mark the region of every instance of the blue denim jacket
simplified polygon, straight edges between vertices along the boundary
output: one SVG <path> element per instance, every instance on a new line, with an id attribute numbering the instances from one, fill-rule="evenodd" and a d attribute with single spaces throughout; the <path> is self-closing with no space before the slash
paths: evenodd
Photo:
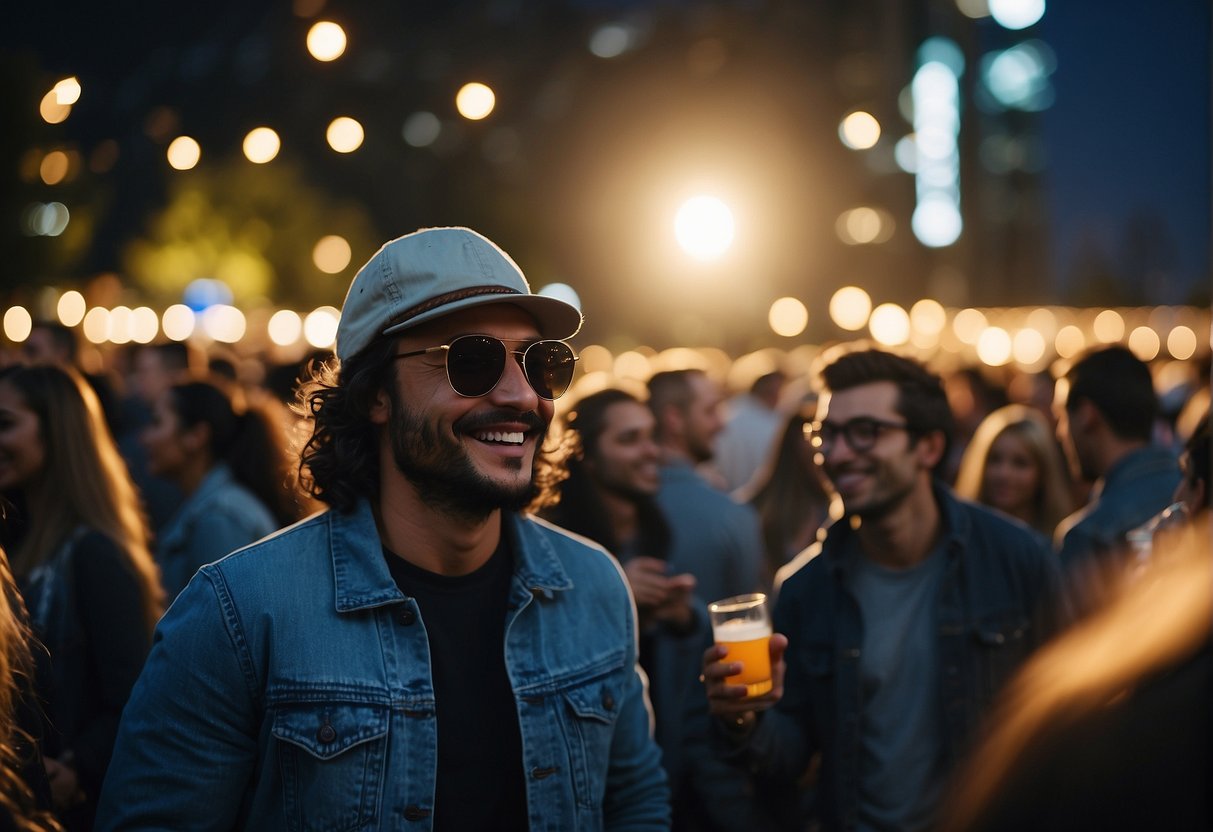
<path id="1" fill-rule="evenodd" d="M 219 463 L 210 470 L 194 492 L 189 495 L 169 522 L 158 534 L 155 555 L 161 574 L 161 583 L 170 601 L 183 589 L 200 566 L 212 562 L 275 531 L 280 526 L 266 506 L 247 488 L 237 481 L 226 464 Z"/>
<path id="2" fill-rule="evenodd" d="M 1096 484 L 1088 504 L 1062 521 L 1055 534 L 1060 559 L 1064 568 L 1069 569 L 1092 558 L 1108 558 L 1124 551 L 1126 532 L 1143 524 L 1171 503 L 1173 494 L 1182 477 L 1176 457 L 1169 449 L 1155 446 L 1147 446 L 1125 454 Z"/>
<path id="3" fill-rule="evenodd" d="M 430 830 L 438 753 L 436 713 L 427 636 L 415 601 L 402 595 L 389 573 L 370 506 L 364 502 L 353 513 L 325 512 L 202 568 L 164 617 L 157 631 L 153 651 L 124 713 L 98 816 L 98 829 Z M 605 553 L 535 520 L 504 514 L 502 532 L 511 536 L 515 560 L 505 637 L 506 665 L 515 691 L 522 742 L 530 826 L 532 830 L 666 829 L 669 823 L 668 791 L 655 742 L 643 679 L 637 670 L 633 604 L 616 562 Z"/>
<path id="4" fill-rule="evenodd" d="M 784 697 L 776 708 L 763 715 L 742 754 L 756 773 L 786 781 L 803 773 L 813 753 L 820 751 L 819 809 L 824 829 L 855 829 L 858 821 L 861 709 L 859 662 L 863 630 L 858 604 L 844 582 L 844 555 L 852 531 L 845 520 L 829 527 L 826 536 L 785 568 L 774 615 L 774 628 L 789 638 Z M 958 500 L 945 486 L 936 485 L 935 494 L 942 514 L 944 551 L 948 561 L 937 596 L 939 704 L 944 736 L 940 738 L 945 767 L 949 768 L 963 756 L 985 711 L 1002 685 L 1034 647 L 1046 638 L 1054 625 L 1048 612 L 1059 588 L 1059 569 L 1044 540 L 1025 526 L 979 506 Z"/>

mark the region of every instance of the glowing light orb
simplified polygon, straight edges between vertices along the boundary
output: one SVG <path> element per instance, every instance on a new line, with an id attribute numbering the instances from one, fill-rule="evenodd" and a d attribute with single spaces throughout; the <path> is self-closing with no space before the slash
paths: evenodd
<path id="1" fill-rule="evenodd" d="M 678 209 L 674 224 L 675 236 L 683 250 L 693 258 L 703 261 L 715 260 L 724 254 L 732 244 L 735 231 L 733 214 L 727 205 L 717 197 L 701 194 L 688 200 Z"/>

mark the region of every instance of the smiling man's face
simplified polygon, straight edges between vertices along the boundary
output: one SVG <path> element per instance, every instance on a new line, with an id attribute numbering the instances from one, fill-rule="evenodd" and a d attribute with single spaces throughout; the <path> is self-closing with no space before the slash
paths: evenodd
<path id="1" fill-rule="evenodd" d="M 441 350 L 397 360 L 393 385 L 389 386 L 390 412 L 381 419 L 396 467 L 428 501 L 435 506 L 478 517 L 500 508 L 517 511 L 526 505 L 532 497 L 536 458 L 554 413 L 553 403 L 536 396 L 513 353 L 507 354 L 504 373 L 494 388 L 482 397 L 464 397 L 455 392 L 447 381 L 446 352 Z M 521 350 L 541 337 L 531 317 L 516 307 L 504 303 L 474 308 L 453 314 L 404 333 L 398 340 L 397 354 L 443 345 L 462 335 L 487 335 L 504 341 L 510 350 Z"/>

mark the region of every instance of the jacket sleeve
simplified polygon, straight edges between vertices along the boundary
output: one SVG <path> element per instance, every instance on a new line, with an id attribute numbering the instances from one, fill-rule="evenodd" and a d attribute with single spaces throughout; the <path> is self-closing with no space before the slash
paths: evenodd
<path id="1" fill-rule="evenodd" d="M 258 687 L 248 651 L 230 603 L 226 603 L 220 576 L 207 570 L 192 581 L 158 626 L 150 656 L 123 714 L 114 755 L 103 787 L 96 825 L 97 830 L 228 830 L 238 825 L 238 816 L 257 757 Z"/>
<path id="2" fill-rule="evenodd" d="M 635 608 L 625 582 L 618 596 L 621 603 L 620 615 L 626 617 L 630 667 L 620 712 L 611 744 L 606 790 L 603 806 L 604 830 L 668 830 L 670 826 L 670 795 L 666 775 L 661 765 L 660 751 L 652 736 L 651 708 L 647 688 L 647 678 L 638 663 Z"/>
<path id="3" fill-rule="evenodd" d="M 90 534 L 81 539 L 73 553 L 72 566 L 81 630 L 88 635 L 86 690 L 72 693 L 92 699 L 88 720 L 80 725 L 71 748 L 82 787 L 95 798 L 110 759 L 121 714 L 148 654 L 150 639 L 146 605 L 138 580 L 125 556 L 109 538 L 99 534 Z"/>

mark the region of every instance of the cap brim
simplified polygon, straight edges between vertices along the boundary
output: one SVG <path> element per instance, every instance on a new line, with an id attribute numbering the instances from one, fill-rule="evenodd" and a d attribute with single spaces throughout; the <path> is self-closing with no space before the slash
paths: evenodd
<path id="1" fill-rule="evenodd" d="M 562 300 L 541 295 L 514 294 L 510 295 L 493 294 L 465 298 L 446 304 L 390 326 L 383 330 L 384 335 L 397 334 L 424 323 L 441 318 L 465 309 L 493 304 L 510 304 L 522 309 L 534 318 L 541 336 L 546 339 L 567 339 L 577 334 L 583 323 L 582 313 L 577 308 Z"/>

